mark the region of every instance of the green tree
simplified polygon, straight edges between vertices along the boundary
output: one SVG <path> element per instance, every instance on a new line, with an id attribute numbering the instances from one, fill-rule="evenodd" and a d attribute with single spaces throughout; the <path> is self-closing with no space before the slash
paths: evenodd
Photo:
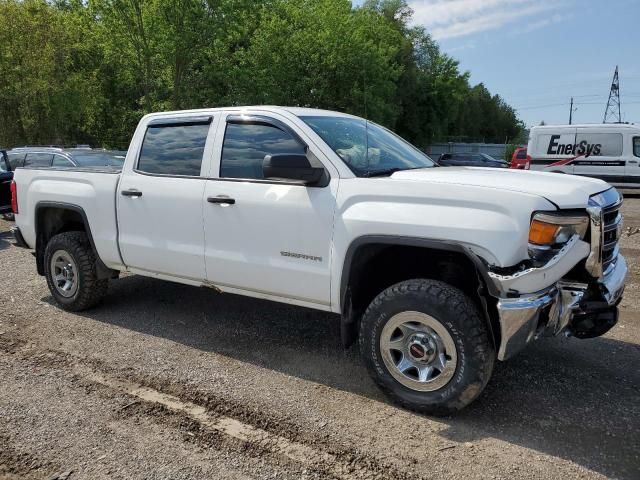
<path id="1" fill-rule="evenodd" d="M 276 0 L 265 10 L 247 48 L 238 52 L 237 79 L 237 103 L 281 104 L 333 109 L 359 114 L 386 124 L 393 124 L 399 112 L 395 101 L 396 84 L 401 68 L 394 60 L 401 38 L 383 19 L 369 11 L 352 11 L 350 0 Z"/>
<path id="2" fill-rule="evenodd" d="M 483 85 L 469 86 L 469 73 L 461 72 L 457 62 L 442 52 L 426 30 L 411 26 L 412 11 L 405 0 L 369 0 L 357 9 L 347 0 L 103 0 L 0 0 L 0 142 L 8 146 L 23 143 L 88 143 L 125 148 L 139 118 L 150 111 L 230 105 L 279 104 L 333 109 L 360 115 L 389 127 L 422 148 L 435 141 L 459 138 L 500 142 L 516 138 L 523 129 L 513 109 L 498 95 L 492 95 Z"/>
<path id="3" fill-rule="evenodd" d="M 76 15 L 74 11 L 54 7 L 43 0 L 26 0 L 22 2 L 11 0 L 0 0 L 0 119 L 0 143 L 4 144 L 82 142 L 90 138 L 96 130 L 99 121 L 98 114 L 102 100 L 99 84 L 96 80 L 97 72 L 96 58 L 99 54 L 90 40 L 86 38 L 87 25 L 84 18 Z"/>

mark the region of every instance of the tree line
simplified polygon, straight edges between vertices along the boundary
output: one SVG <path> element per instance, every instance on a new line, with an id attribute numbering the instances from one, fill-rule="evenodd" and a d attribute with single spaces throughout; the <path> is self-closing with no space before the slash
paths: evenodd
<path id="1" fill-rule="evenodd" d="M 237 105 L 265 104 L 315 107 L 354 113 L 386 126 L 420 147 L 442 140 L 457 139 L 503 143 L 515 139 L 523 128 L 513 109 L 498 95 L 492 95 L 482 84 L 470 85 L 468 72 L 462 72 L 457 62 L 443 52 L 424 28 L 411 26 L 412 13 L 405 0 L 369 0 L 359 7 L 346 0 L 0 0 L 0 145 L 89 143 L 98 146 L 125 148 L 141 115 L 155 111 Z"/>

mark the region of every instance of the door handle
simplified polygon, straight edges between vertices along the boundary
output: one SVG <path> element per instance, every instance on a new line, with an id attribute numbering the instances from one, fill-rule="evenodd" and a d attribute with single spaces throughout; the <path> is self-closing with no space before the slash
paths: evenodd
<path id="1" fill-rule="evenodd" d="M 208 197 L 207 200 L 209 203 L 225 205 L 231 205 L 235 204 L 236 200 L 227 196 L 219 195 L 221 196 L 212 197 Z"/>
<path id="2" fill-rule="evenodd" d="M 125 190 L 121 191 L 121 195 L 128 197 L 140 197 L 142 196 L 142 192 L 137 190 L 129 189 L 131 190 Z"/>

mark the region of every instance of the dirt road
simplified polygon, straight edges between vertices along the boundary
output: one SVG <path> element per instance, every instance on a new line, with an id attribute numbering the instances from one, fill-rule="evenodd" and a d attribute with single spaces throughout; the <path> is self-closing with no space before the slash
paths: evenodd
<path id="1" fill-rule="evenodd" d="M 355 349 L 345 352 L 340 345 L 338 318 L 322 313 L 133 276 L 114 281 L 103 306 L 81 314 L 68 314 L 54 307 L 44 279 L 36 274 L 32 254 L 11 245 L 8 222 L 0 221 L 0 479 L 94 479 L 289 478 L 402 479 L 437 478 L 640 478 L 640 233 L 622 238 L 623 250 L 631 270 L 619 324 L 603 338 L 584 340 L 558 338 L 541 340 L 511 361 L 498 364 L 488 388 L 477 402 L 454 418 L 432 418 L 408 412 L 387 402 L 369 379 Z M 640 198 L 628 198 L 624 207 L 627 227 L 640 227 Z"/>

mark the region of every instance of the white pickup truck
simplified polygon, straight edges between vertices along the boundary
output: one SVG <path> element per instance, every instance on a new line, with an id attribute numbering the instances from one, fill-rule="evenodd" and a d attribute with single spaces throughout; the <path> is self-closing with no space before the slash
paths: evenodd
<path id="1" fill-rule="evenodd" d="M 34 249 L 38 273 L 46 277 L 52 295 L 62 308 L 76 311 L 95 306 L 104 297 L 109 280 L 127 272 L 341 314 L 342 338 L 346 346 L 358 339 L 362 355 L 375 381 L 392 399 L 414 410 L 445 415 L 474 401 L 488 382 L 496 359 L 504 361 L 540 335 L 565 333 L 584 338 L 602 335 L 615 324 L 627 268 L 617 244 L 621 229 L 621 195 L 602 180 L 510 169 L 439 167 L 428 157 L 386 129 L 357 117 L 334 112 L 300 108 L 246 107 L 157 113 L 144 116 L 135 132 L 122 170 L 42 167 L 17 168 L 13 185 L 16 244 Z"/>

